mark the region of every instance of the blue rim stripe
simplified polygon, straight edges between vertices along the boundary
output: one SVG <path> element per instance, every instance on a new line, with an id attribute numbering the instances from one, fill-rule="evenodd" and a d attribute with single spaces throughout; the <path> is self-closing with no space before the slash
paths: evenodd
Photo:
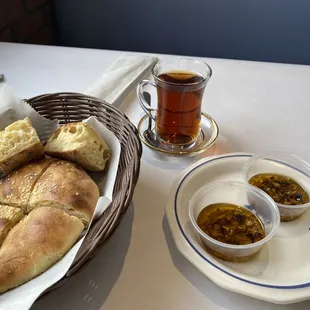
<path id="1" fill-rule="evenodd" d="M 230 276 L 238 280 L 254 285 L 268 288 L 279 289 L 296 289 L 305 288 L 310 286 L 310 282 L 305 283 L 303 284 L 288 286 L 280 286 L 264 284 L 248 280 L 237 276 L 223 269 L 215 264 L 209 260 L 197 249 L 195 247 L 188 238 L 185 233 L 180 223 L 180 222 L 177 209 L 177 201 L 178 195 L 180 188 L 187 177 L 194 171 L 198 168 L 204 165 L 214 161 L 220 160 L 225 158 L 242 157 L 251 157 L 251 155 L 232 155 L 228 156 L 224 156 L 217 158 L 211 159 L 197 166 L 186 174 L 182 179 L 178 187 L 175 195 L 174 206 L 175 213 L 177 222 L 180 230 L 183 236 L 188 243 L 195 252 L 203 259 L 208 263 L 217 269 Z"/>

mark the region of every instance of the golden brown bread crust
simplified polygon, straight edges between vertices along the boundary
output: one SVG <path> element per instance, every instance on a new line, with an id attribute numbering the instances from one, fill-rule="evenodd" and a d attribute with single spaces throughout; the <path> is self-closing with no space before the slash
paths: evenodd
<path id="1" fill-rule="evenodd" d="M 68 151 L 64 151 L 60 152 L 52 151 L 48 150 L 50 151 L 45 151 L 46 154 L 54 158 L 64 159 L 75 163 L 80 165 L 84 169 L 90 172 L 95 171 L 103 171 L 97 169 L 92 165 L 87 164 L 84 160 L 80 153 L 81 152 L 76 150 Z"/>
<path id="2" fill-rule="evenodd" d="M 8 206 L 0 205 L 0 247 L 3 242 L 11 228 L 17 224 L 24 216 L 23 212 L 20 209 L 13 207 Z"/>
<path id="3" fill-rule="evenodd" d="M 83 230 L 83 225 L 78 218 L 68 215 L 63 211 L 58 209 L 46 207 L 34 210 L 11 230 L 0 248 L 0 294 L 26 282 L 42 273 L 64 256 L 67 251 L 71 248 L 78 238 Z"/>
<path id="4" fill-rule="evenodd" d="M 84 169 L 88 171 L 103 171 L 107 163 L 111 156 L 111 152 L 106 143 L 94 128 L 82 122 L 73 122 L 64 125 L 57 129 L 49 139 L 44 147 L 44 152 L 49 156 L 71 161 L 79 165 Z M 54 145 L 56 139 L 58 139 L 61 132 L 67 133 L 66 138 L 61 141 L 66 144 L 60 149 Z M 81 129 L 81 134 L 76 137 L 67 132 L 70 132 L 74 129 L 74 132 L 79 132 Z M 67 148 L 71 145 L 71 147 Z"/>
<path id="5" fill-rule="evenodd" d="M 73 215 L 78 216 L 85 226 L 87 226 L 92 216 L 99 198 L 99 190 L 97 185 L 81 167 L 73 163 L 63 160 L 59 160 L 52 163 L 41 176 L 35 185 L 30 196 L 28 212 L 37 207 L 42 207 L 51 206 L 62 209 Z"/>
<path id="6" fill-rule="evenodd" d="M 31 161 L 43 158 L 44 156 L 43 148 L 42 144 L 39 142 L 26 149 L 2 161 L 0 161 L 0 167 L 1 173 L 0 177 L 2 177 L 17 169 L 22 166 Z"/>
<path id="7" fill-rule="evenodd" d="M 0 180 L 0 203 L 2 204 L 19 207 L 25 211 L 31 192 L 36 182 L 45 170 L 56 159 L 42 159 L 44 160 L 35 161 L 13 172 Z"/>

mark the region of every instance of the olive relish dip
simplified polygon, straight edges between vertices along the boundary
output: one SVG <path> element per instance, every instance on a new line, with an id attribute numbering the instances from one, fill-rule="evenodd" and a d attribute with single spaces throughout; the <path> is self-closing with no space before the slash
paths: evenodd
<path id="1" fill-rule="evenodd" d="M 262 223 L 252 212 L 243 207 L 237 205 L 226 203 L 216 203 L 205 207 L 199 214 L 197 218 L 197 223 L 200 229 L 206 234 L 216 240 L 224 243 L 236 245 L 245 245 L 254 243 L 262 240 L 265 236 L 265 231 Z"/>
<path id="2" fill-rule="evenodd" d="M 263 173 L 252 176 L 249 181 L 250 184 L 259 188 L 265 192 L 277 203 L 288 205 L 301 205 L 309 202 L 309 196 L 308 194 L 301 185 L 291 178 L 283 175 L 266 173 Z"/>

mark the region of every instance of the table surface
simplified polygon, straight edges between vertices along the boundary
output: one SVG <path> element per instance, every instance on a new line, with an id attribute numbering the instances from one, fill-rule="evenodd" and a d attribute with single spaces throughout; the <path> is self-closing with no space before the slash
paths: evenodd
<path id="1" fill-rule="evenodd" d="M 167 309 L 171 310 L 194 309 L 223 310 L 258 309 L 273 310 L 280 309 L 309 310 L 310 301 L 284 306 L 276 305 L 250 298 L 227 291 L 218 287 L 187 261 L 177 250 L 171 235 L 165 214 L 165 203 L 174 178 L 186 167 L 201 158 L 212 154 L 207 152 L 194 158 L 168 159 L 158 156 L 144 147 L 140 178 L 135 190 L 132 206 L 113 235 L 92 260 L 63 286 L 35 303 L 31 310 L 45 309 L 134 310 Z M 207 87 L 203 101 L 203 109 L 217 120 L 221 133 L 219 141 L 212 153 L 217 154 L 232 152 L 251 152 L 255 153 L 272 150 L 280 150 L 294 152 L 310 162 L 310 149 L 308 143 L 310 128 L 308 121 L 310 113 L 310 67 L 306 66 L 214 59 L 204 59 L 210 64 L 214 73 Z M 26 98 L 45 93 L 67 91 L 83 92 L 94 82 L 121 53 L 117 51 L 97 50 L 0 43 L 0 72 L 5 74 L 6 82 L 19 97 Z M 135 125 L 143 115 L 133 91 L 120 107 L 129 117 Z"/>

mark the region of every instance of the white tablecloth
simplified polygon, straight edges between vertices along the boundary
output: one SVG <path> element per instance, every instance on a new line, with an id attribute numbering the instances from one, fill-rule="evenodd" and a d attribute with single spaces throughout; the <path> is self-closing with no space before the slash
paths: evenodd
<path id="1" fill-rule="evenodd" d="M 245 297 L 219 288 L 198 271 L 176 250 L 165 215 L 165 203 L 171 184 L 180 171 L 203 156 L 207 156 L 210 152 L 191 159 L 164 159 L 144 147 L 140 178 L 135 191 L 132 207 L 115 233 L 92 260 L 63 286 L 40 300 L 33 306 L 33 310 L 44 309 L 132 310 L 182 310 L 197 309 L 220 310 L 260 309 L 269 310 L 310 310 L 310 301 L 284 306 L 275 305 Z M 203 110 L 213 116 L 219 124 L 221 136 L 214 152 L 219 153 L 242 151 L 255 153 L 271 150 L 281 150 L 293 152 L 310 162 L 310 148 L 309 144 L 310 128 L 308 120 L 310 116 L 310 67 L 304 66 L 214 59 L 204 59 L 210 64 L 214 73 L 207 87 L 203 101 Z M 20 97 L 27 98 L 44 93 L 66 91 L 82 92 L 90 86 L 121 53 L 116 51 L 80 49 L 0 43 L 0 73 L 5 73 L 6 81 Z M 135 96 L 134 91 L 120 107 L 136 125 L 143 114 Z"/>

